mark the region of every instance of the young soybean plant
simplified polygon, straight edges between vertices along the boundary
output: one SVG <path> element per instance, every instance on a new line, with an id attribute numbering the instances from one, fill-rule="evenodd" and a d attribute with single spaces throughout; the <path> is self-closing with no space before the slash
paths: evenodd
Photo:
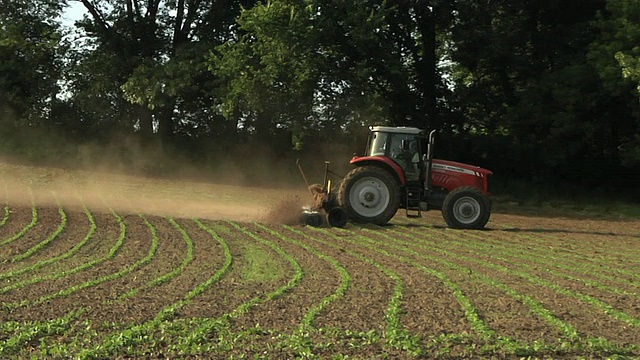
<path id="1" fill-rule="evenodd" d="M 32 247 L 25 252 L 11 259 L 11 262 L 18 262 L 23 260 L 31 256 L 49 244 L 58 237 L 59 234 L 64 230 L 67 225 L 67 216 L 55 193 L 52 192 L 57 204 L 59 213 L 61 218 L 61 221 L 54 233 L 41 242 Z"/>
<path id="2" fill-rule="evenodd" d="M 4 240 L 0 240 L 0 246 L 6 245 L 11 243 L 21 238 L 32 228 L 37 224 L 38 220 L 38 212 L 35 204 L 35 200 L 33 194 L 29 188 L 31 195 L 31 208 L 32 218 L 31 222 L 22 229 L 17 233 Z"/>

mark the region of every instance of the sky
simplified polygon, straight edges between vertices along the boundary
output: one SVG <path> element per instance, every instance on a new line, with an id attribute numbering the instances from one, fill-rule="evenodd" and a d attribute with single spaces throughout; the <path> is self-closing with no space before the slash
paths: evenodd
<path id="1" fill-rule="evenodd" d="M 61 18 L 64 25 L 72 26 L 74 22 L 82 18 L 85 13 L 86 13 L 86 9 L 82 3 L 78 1 L 69 1 L 68 3 L 69 5 L 62 14 Z"/>

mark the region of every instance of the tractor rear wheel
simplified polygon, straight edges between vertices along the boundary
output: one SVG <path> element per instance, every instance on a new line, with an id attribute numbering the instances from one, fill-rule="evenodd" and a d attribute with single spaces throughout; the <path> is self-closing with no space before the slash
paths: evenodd
<path id="1" fill-rule="evenodd" d="M 490 217 L 491 209 L 491 203 L 489 199 L 483 192 L 476 188 L 472 187 L 459 187 L 450 192 L 443 201 L 442 214 L 445 221 L 449 227 L 457 229 L 483 229 Z"/>
<path id="2" fill-rule="evenodd" d="M 338 194 L 338 201 L 340 206 L 344 208 L 351 219 L 357 222 L 364 223 L 373 223 L 379 225 L 384 225 L 393 217 L 399 208 L 400 200 L 400 186 L 397 180 L 386 170 L 376 166 L 362 166 L 354 169 L 346 175 L 339 187 Z"/>

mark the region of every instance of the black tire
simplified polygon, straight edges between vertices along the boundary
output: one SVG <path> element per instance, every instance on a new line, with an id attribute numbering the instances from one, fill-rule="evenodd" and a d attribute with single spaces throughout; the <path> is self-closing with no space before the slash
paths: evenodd
<path id="1" fill-rule="evenodd" d="M 362 166 L 354 169 L 349 173 L 345 177 L 341 183 L 338 192 L 338 200 L 339 204 L 347 213 L 353 221 L 361 223 L 371 223 L 379 225 L 384 225 L 393 217 L 399 208 L 400 198 L 400 184 L 389 171 L 376 166 Z"/>
<path id="2" fill-rule="evenodd" d="M 301 215 L 301 220 L 304 225 L 315 227 L 319 227 L 322 226 L 323 222 L 323 218 L 321 214 L 320 213 L 312 212 L 306 212 Z"/>
<path id="3" fill-rule="evenodd" d="M 443 218 L 449 227 L 457 229 L 483 229 L 486 224 L 489 220 L 491 213 L 491 204 L 490 200 L 483 192 L 476 188 L 472 187 L 459 187 L 450 192 L 445 198 L 443 203 L 442 212 Z"/>
<path id="4" fill-rule="evenodd" d="M 333 227 L 337 227 L 341 228 L 346 226 L 348 222 L 349 217 L 346 211 L 341 207 L 332 207 L 327 213 L 327 223 Z"/>
<path id="5" fill-rule="evenodd" d="M 340 206 L 338 200 L 337 193 L 341 182 L 339 182 L 335 188 L 330 191 L 327 202 L 325 205 L 325 210 L 334 209 L 332 208 L 338 207 Z"/>

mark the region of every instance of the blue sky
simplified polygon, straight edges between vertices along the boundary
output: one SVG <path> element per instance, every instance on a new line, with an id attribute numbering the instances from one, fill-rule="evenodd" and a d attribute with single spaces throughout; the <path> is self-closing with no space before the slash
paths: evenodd
<path id="1" fill-rule="evenodd" d="M 68 25 L 72 25 L 77 20 L 81 19 L 86 12 L 86 9 L 82 3 L 78 1 L 68 1 L 69 6 L 66 8 L 61 17 L 63 24 Z"/>

